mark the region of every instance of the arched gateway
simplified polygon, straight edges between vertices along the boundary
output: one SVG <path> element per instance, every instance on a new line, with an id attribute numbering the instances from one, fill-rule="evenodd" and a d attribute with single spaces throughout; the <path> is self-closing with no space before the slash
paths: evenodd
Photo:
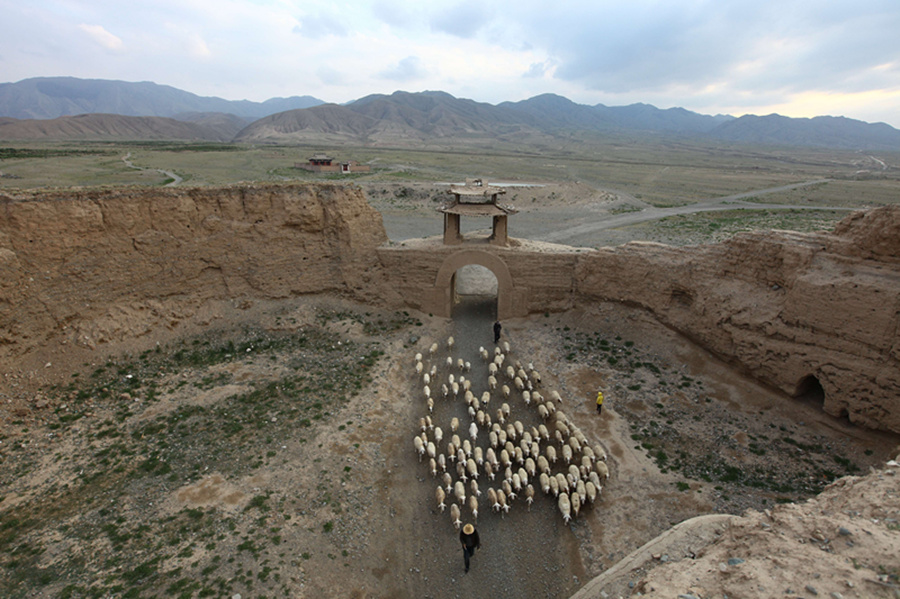
<path id="1" fill-rule="evenodd" d="M 480 265 L 491 271 L 497 279 L 497 316 L 501 319 L 519 315 L 516 306 L 518 297 L 509 268 L 501 258 L 491 252 L 475 249 L 464 249 L 449 255 L 442 263 L 435 278 L 434 288 L 440 292 L 440 306 L 436 308 L 437 313 L 446 316 L 450 316 L 453 306 L 454 276 L 458 269 L 468 265 Z"/>

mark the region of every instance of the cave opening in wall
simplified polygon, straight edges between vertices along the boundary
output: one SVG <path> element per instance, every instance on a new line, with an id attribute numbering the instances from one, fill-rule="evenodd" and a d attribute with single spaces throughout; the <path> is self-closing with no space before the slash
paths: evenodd
<path id="1" fill-rule="evenodd" d="M 493 320 L 497 319 L 497 311 L 499 286 L 497 276 L 489 268 L 476 264 L 471 264 L 460 267 L 454 274 L 451 281 L 452 299 L 452 314 L 454 318 L 464 313 L 473 314 Z"/>
<path id="2" fill-rule="evenodd" d="M 799 400 L 809 404 L 820 408 L 824 408 L 825 398 L 825 391 L 818 379 L 813 375 L 809 375 L 801 379 L 797 385 L 794 397 Z"/>

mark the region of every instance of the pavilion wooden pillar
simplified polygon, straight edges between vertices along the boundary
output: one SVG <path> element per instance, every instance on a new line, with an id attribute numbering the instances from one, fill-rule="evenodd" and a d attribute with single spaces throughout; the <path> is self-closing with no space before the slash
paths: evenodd
<path id="1" fill-rule="evenodd" d="M 462 243 L 462 239 L 460 227 L 460 215 L 452 213 L 444 213 L 444 234 L 443 241 L 445 245 L 458 245 Z"/>
<path id="2" fill-rule="evenodd" d="M 508 246 L 508 215 L 495 215 L 493 218 L 492 234 L 490 240 L 492 245 Z"/>

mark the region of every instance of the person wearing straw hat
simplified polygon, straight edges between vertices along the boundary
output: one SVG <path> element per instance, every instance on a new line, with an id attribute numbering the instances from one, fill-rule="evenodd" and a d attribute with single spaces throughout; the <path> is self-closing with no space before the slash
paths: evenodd
<path id="1" fill-rule="evenodd" d="M 480 541 L 479 536 L 473 524 L 469 523 L 462 528 L 460 535 L 460 540 L 464 553 L 465 572 L 469 572 L 470 557 L 474 555 L 476 549 L 480 547 Z"/>

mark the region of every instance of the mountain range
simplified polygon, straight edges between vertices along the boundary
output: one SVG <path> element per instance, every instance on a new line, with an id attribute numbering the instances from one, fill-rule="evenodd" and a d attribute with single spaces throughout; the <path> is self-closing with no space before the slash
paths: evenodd
<path id="1" fill-rule="evenodd" d="M 644 103 L 617 107 L 580 105 L 559 95 L 545 94 L 521 101 L 494 105 L 456 97 L 441 91 L 369 95 L 344 105 L 328 104 L 310 96 L 271 99 L 264 102 L 236 101 L 207 97 L 149 82 L 136 83 L 63 77 L 30 79 L 0 85 L 0 140 L 67 139 L 90 140 L 179 140 L 258 143 L 330 143 L 391 144 L 485 140 L 527 141 L 538 136 L 559 137 L 582 133 L 639 135 L 752 144 L 807 146 L 859 150 L 900 150 L 900 131 L 883 123 L 872 124 L 842 117 L 789 118 L 778 115 L 754 116 L 703 115 L 680 108 L 661 109 Z"/>

